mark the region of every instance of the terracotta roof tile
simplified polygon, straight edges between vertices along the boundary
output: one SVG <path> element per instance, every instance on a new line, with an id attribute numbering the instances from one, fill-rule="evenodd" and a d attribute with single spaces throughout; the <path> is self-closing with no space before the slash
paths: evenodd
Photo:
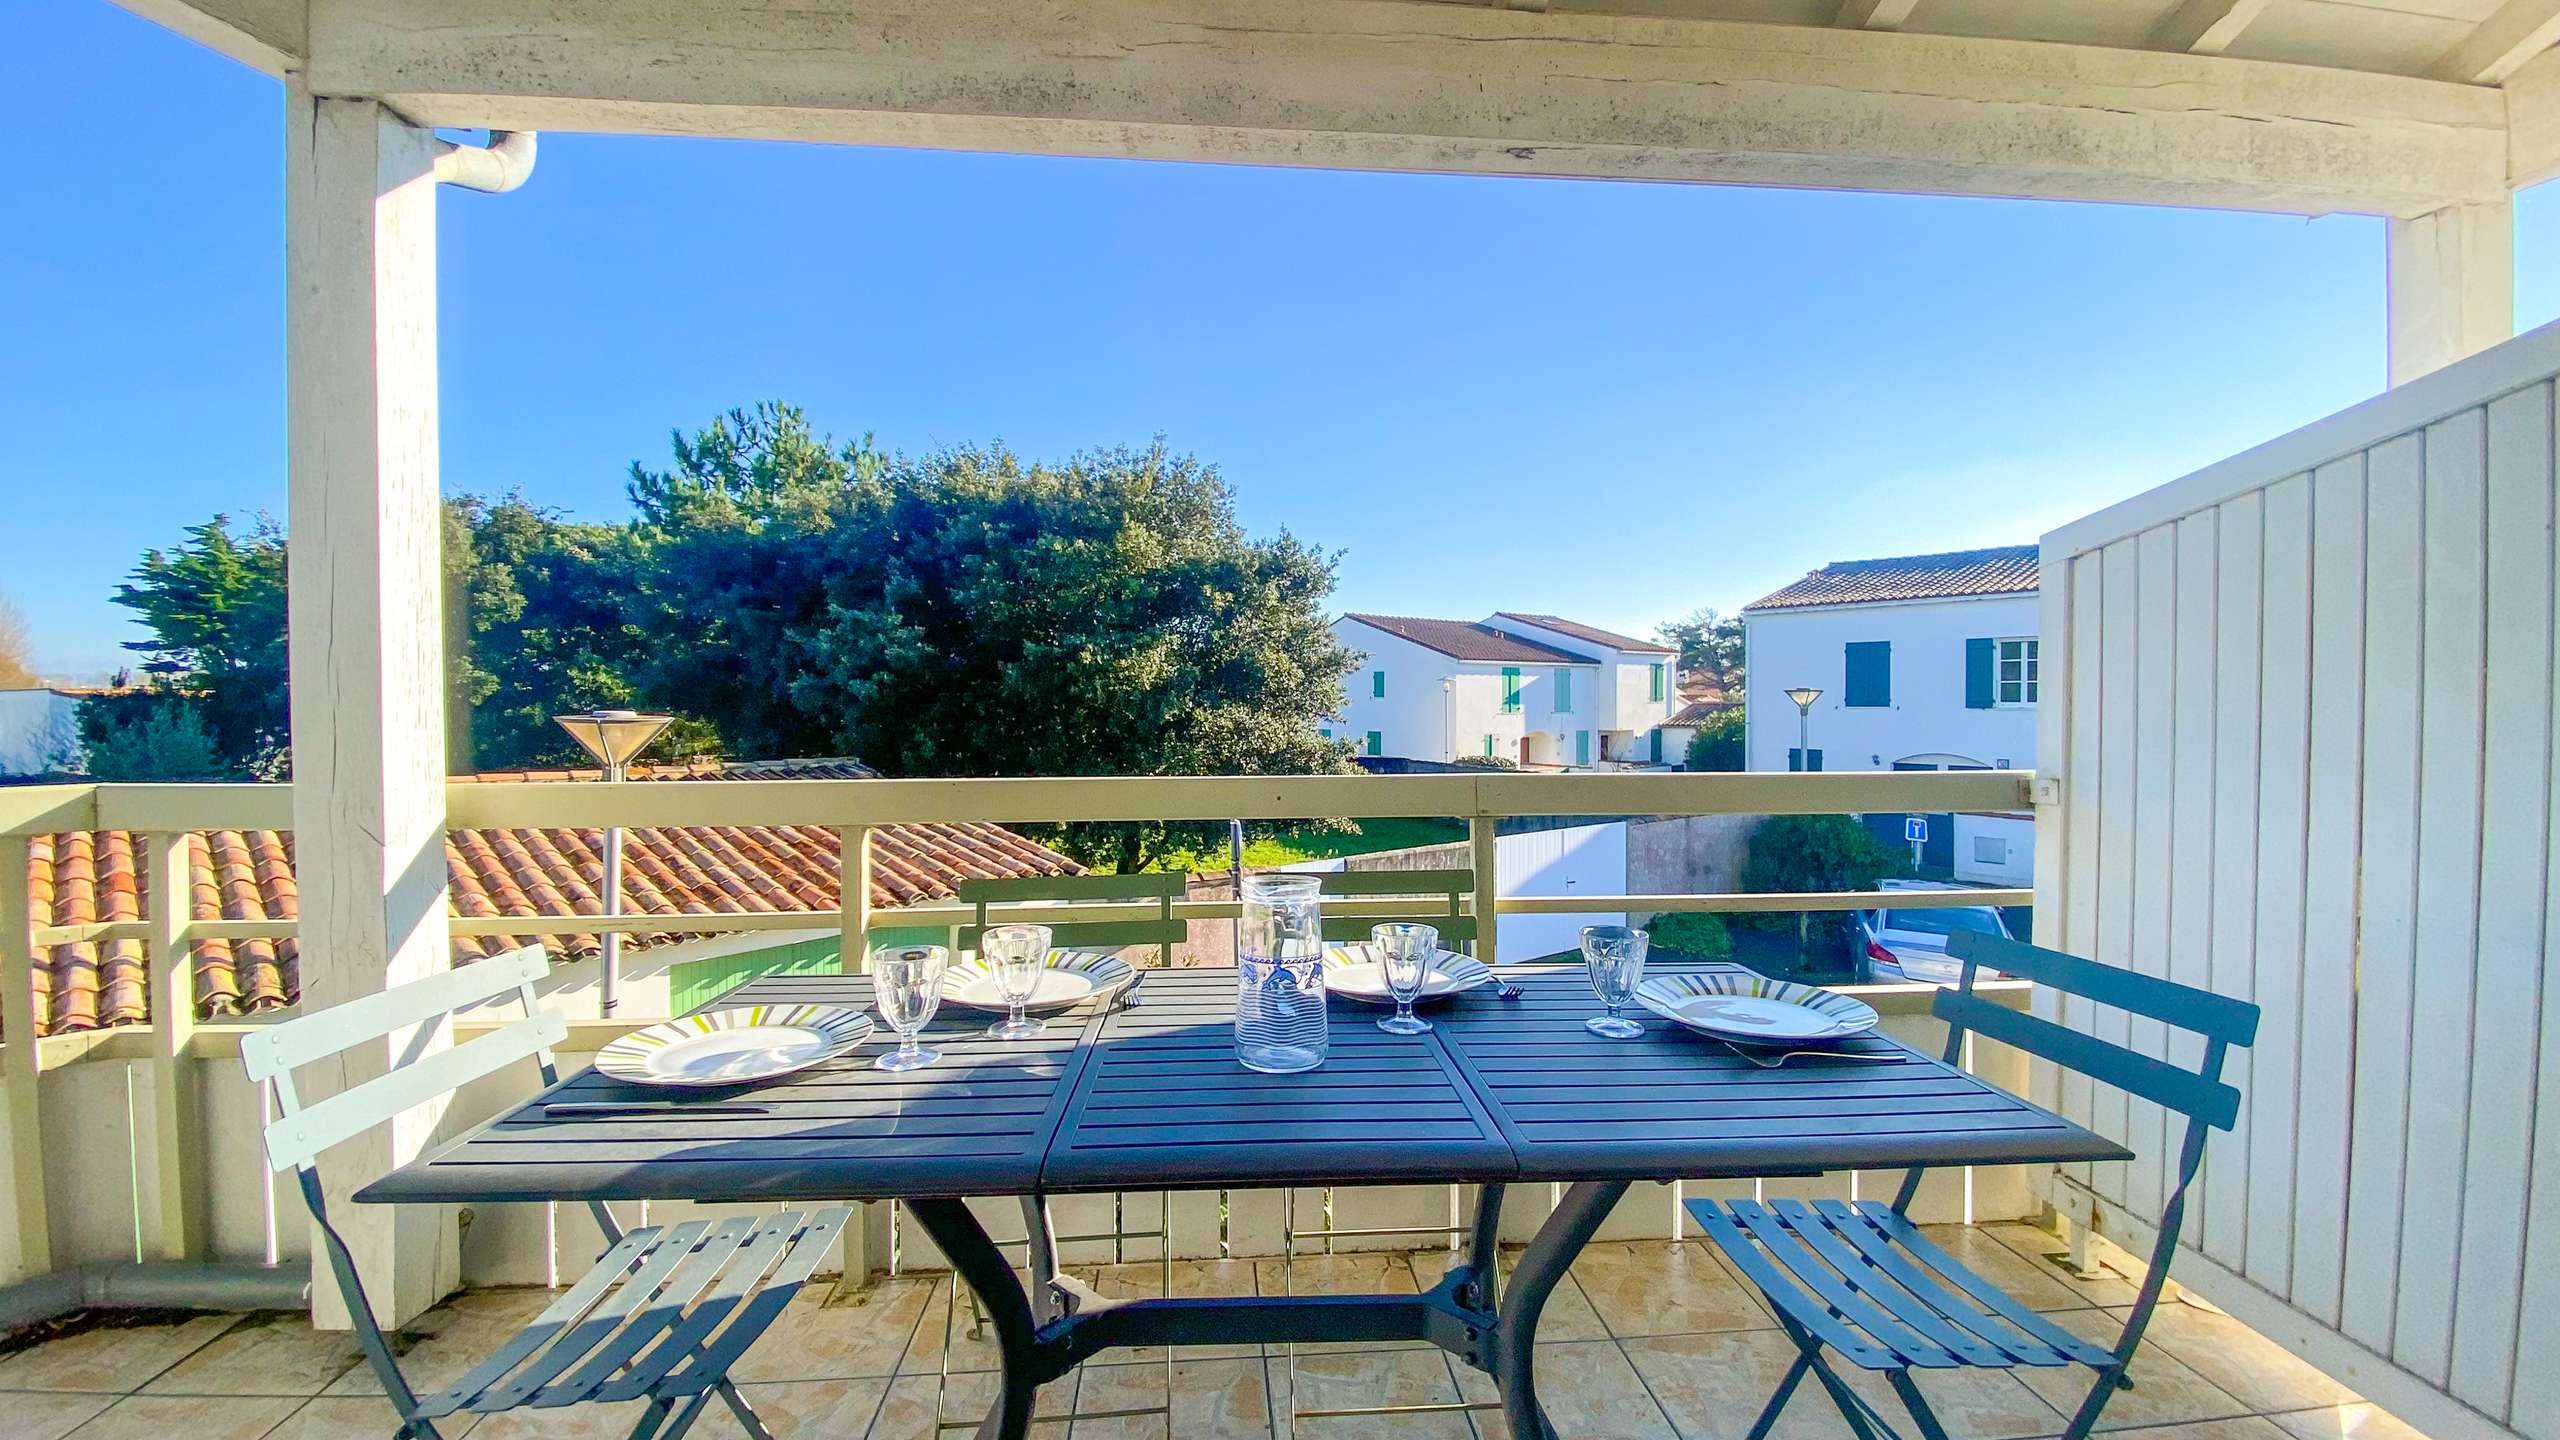
<path id="1" fill-rule="evenodd" d="M 1504 632 L 1478 622 L 1346 612 L 1344 617 L 1460 660 L 1480 663 L 1597 664 L 1592 658 Z"/>
<path id="2" fill-rule="evenodd" d="M 668 929 L 631 936 L 634 948 L 686 938 L 679 916 L 724 912 L 833 912 L 838 906 L 838 841 L 829 826 L 636 827 L 625 831 L 625 911 L 671 917 Z M 446 848 L 451 910 L 465 917 L 601 912 L 602 832 L 591 829 L 480 829 L 452 830 Z M 950 896 L 961 879 L 1081 873 L 1068 858 L 998 825 L 893 824 L 875 830 L 872 900 L 883 909 Z M 147 840 L 119 830 L 36 836 L 30 847 L 31 901 L 37 927 L 138 920 Z M 45 946 L 36 963 L 37 1019 L 45 1035 L 146 1021 L 149 978 L 138 941 Z M 299 913 L 290 835 L 266 831 L 218 831 L 191 835 L 190 907 L 195 918 L 292 920 Z M 293 940 L 198 940 L 194 948 L 196 1004 L 203 1017 L 256 1013 L 288 1005 L 299 991 Z M 872 773 L 850 761 L 650 767 L 643 778 L 855 778 Z M 539 939 L 564 956 L 589 957 L 601 948 L 592 933 L 535 937 L 454 937 L 456 959 L 482 959 Z M 471 776 L 481 781 L 581 778 L 571 771 Z"/>
<path id="3" fill-rule="evenodd" d="M 1743 608 L 1748 611 L 1844 604 L 2032 593 L 2039 589 L 2039 546 L 2021 545 L 1937 554 L 1833 563 Z"/>
<path id="4" fill-rule="evenodd" d="M 1496 612 L 1498 617 L 1537 627 L 1592 643 L 1628 652 L 1670 654 L 1678 653 L 1674 648 L 1655 641 L 1645 640 L 1564 619 L 1554 615 L 1522 612 Z"/>

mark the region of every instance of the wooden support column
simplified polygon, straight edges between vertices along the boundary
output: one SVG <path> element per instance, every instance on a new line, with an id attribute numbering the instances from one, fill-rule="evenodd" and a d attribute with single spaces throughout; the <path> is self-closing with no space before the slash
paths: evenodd
<path id="1" fill-rule="evenodd" d="M 146 943 L 152 1037 L 150 1071 L 154 1174 L 149 1206 L 153 1219 L 143 1239 L 156 1259 L 203 1259 L 208 1254 L 204 1120 L 196 1093 L 196 1063 L 186 1053 L 196 1023 L 192 960 L 185 936 L 191 913 L 193 868 L 190 835 L 163 833 L 146 837 L 145 911 L 149 932 Z"/>
<path id="2" fill-rule="evenodd" d="M 2511 201 L 2453 205 L 2410 219 L 2390 219 L 2387 231 L 2389 381 L 2394 387 L 2510 338 L 2514 334 L 2513 217 Z"/>
<path id="3" fill-rule="evenodd" d="M 862 973 L 867 969 L 867 935 L 872 923 L 873 908 L 869 882 L 873 863 L 873 827 L 867 825 L 846 826 L 837 830 L 840 848 L 840 911 L 841 915 L 840 970 L 846 975 Z"/>
<path id="4" fill-rule="evenodd" d="M 1477 920 L 1476 958 L 1490 966 L 1498 962 L 1498 822 L 1492 817 L 1476 816 L 1468 820 L 1473 874 L 1471 903 Z"/>
<path id="5" fill-rule="evenodd" d="M 0 1069 L 4 1069 L 5 1098 L 16 1256 L 0 1276 L 11 1282 L 46 1274 L 52 1267 L 39 1097 L 40 1061 L 33 990 L 32 909 L 29 884 L 30 842 L 26 835 L 0 835 Z"/>
<path id="6" fill-rule="evenodd" d="M 436 343 L 435 140 L 373 101 L 317 98 L 297 83 L 287 93 L 290 676 L 301 993 L 305 1010 L 325 1009 L 448 968 L 447 886 Z M 459 1285 L 459 1248 L 452 1212 L 438 1207 L 355 1205 L 351 1192 L 415 1155 L 429 1139 L 442 1107 L 427 1105 L 329 1153 L 321 1171 L 334 1222 L 352 1246 L 381 1322 L 403 1324 Z M 302 1093 L 322 1097 L 450 1042 L 442 1021 L 309 1068 Z M 341 1328 L 346 1322 L 335 1285 L 315 1284 L 315 1322 Z"/>

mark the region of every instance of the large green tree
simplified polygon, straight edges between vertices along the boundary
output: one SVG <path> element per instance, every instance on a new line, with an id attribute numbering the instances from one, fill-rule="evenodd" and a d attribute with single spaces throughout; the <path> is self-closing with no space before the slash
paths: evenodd
<path id="1" fill-rule="evenodd" d="M 1679 651 L 1678 665 L 1681 674 L 1709 680 L 1726 699 L 1741 699 L 1744 689 L 1744 631 L 1741 617 L 1725 615 L 1710 606 L 1657 627 L 1657 638 Z"/>
<path id="2" fill-rule="evenodd" d="M 798 412 L 772 407 L 730 417 L 677 446 L 674 470 L 634 473 L 633 497 L 655 552 L 646 599 L 651 688 L 686 694 L 743 753 L 848 753 L 894 775 L 1057 775 L 1311 773 L 1343 768 L 1347 751 L 1317 735 L 1316 719 L 1337 710 L 1349 655 L 1332 639 L 1323 615 L 1334 559 L 1292 536 L 1248 537 L 1214 468 L 1162 446 L 1089 452 L 1055 465 L 1030 462 L 1000 447 L 955 449 L 919 460 L 888 461 L 863 441 L 841 446 L 813 437 Z M 1163 825 L 1082 826 L 1061 840 L 1086 857 L 1133 869 L 1169 840 Z"/>
<path id="3" fill-rule="evenodd" d="M 275 778 L 284 772 L 289 740 L 286 709 L 285 552 L 281 527 L 261 517 L 236 534 L 228 516 L 220 515 L 187 529 L 188 540 L 167 551 L 149 550 L 113 598 L 134 612 L 151 638 L 126 645 L 146 657 L 142 669 L 157 693 L 146 702 L 84 705 L 83 734 L 92 747 L 108 741 L 115 727 L 150 723 L 180 695 L 196 710 L 196 723 L 223 762 L 242 773 Z"/>

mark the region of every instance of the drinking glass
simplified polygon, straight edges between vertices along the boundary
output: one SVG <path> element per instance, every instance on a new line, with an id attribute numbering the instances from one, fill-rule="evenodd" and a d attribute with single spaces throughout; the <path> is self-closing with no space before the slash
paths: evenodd
<path id="1" fill-rule="evenodd" d="M 1589 926 L 1580 931 L 1581 946 L 1592 988 L 1605 1007 L 1606 1015 L 1585 1020 L 1587 1030 L 1608 1038 L 1634 1038 L 1643 1034 L 1642 1025 L 1619 1014 L 1642 979 L 1649 940 L 1647 933 L 1624 926 Z"/>
<path id="2" fill-rule="evenodd" d="M 1027 1005 L 1044 970 L 1052 936 L 1049 926 L 1014 924 L 987 928 L 981 936 L 980 948 L 989 965 L 1000 997 L 1009 1005 L 1008 1018 L 988 1028 L 988 1036 L 1002 1040 L 1032 1039 L 1045 1031 L 1045 1022 L 1027 1017 Z"/>
<path id="3" fill-rule="evenodd" d="M 1390 994 L 1398 1006 L 1394 1015 L 1377 1021 L 1379 1029 L 1396 1034 L 1421 1034 L 1433 1027 L 1412 1012 L 1428 974 L 1430 961 L 1437 953 L 1439 936 L 1435 926 L 1413 923 L 1385 923 L 1372 927 L 1370 944 Z"/>
<path id="4" fill-rule="evenodd" d="M 1328 1010 L 1324 986 L 1320 881 L 1318 876 L 1282 873 L 1246 877 L 1239 928 L 1235 1052 L 1240 1065 L 1260 1073 L 1281 1074 L 1311 1070 L 1323 1064 L 1329 1045 Z"/>
<path id="5" fill-rule="evenodd" d="M 877 1059 L 878 1068 L 889 1071 L 906 1071 L 928 1065 L 940 1058 L 938 1051 L 920 1048 L 917 1037 L 938 1009 L 948 956 L 939 946 L 916 946 L 877 951 L 870 960 L 879 1013 L 900 1038 L 900 1048 Z"/>

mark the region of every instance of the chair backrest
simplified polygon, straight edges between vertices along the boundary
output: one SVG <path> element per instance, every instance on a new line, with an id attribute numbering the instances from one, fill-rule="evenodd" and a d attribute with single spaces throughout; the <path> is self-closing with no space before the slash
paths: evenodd
<path id="1" fill-rule="evenodd" d="M 251 1080 L 272 1084 L 280 1117 L 266 1127 L 265 1139 L 272 1169 L 310 1169 L 322 1152 L 396 1116 L 520 1060 L 534 1057 L 548 1082 L 554 1077 L 551 1048 L 567 1037 L 565 1019 L 539 1010 L 533 986 L 550 971 L 549 956 L 535 945 L 453 969 L 258 1030 L 241 1040 L 242 1057 Z M 292 1074 L 297 1068 L 511 991 L 518 993 L 527 1016 L 474 1040 L 414 1060 L 308 1106 L 301 1104 Z"/>
<path id="2" fill-rule="evenodd" d="M 1187 893 L 1187 876 L 1180 873 L 1139 873 L 1133 874 L 962 880 L 956 888 L 957 897 L 974 908 L 974 921 L 957 931 L 959 948 L 974 951 L 989 924 L 990 906 L 1062 901 L 1054 916 L 1044 914 L 1037 922 L 1050 926 L 1053 945 L 1064 948 L 1114 949 L 1134 945 L 1156 945 L 1162 965 L 1172 964 L 1172 946 L 1187 939 L 1187 923 L 1173 915 L 1173 903 Z M 1096 906 L 1154 901 L 1157 915 L 1147 919 L 1076 920 L 1073 916 L 1076 901 Z"/>
<path id="3" fill-rule="evenodd" d="M 1986 934 L 1960 931 L 1951 938 L 1950 954 L 1964 963 L 1958 988 L 1940 991 L 1932 1012 L 1952 1027 L 1951 1045 L 1969 1030 L 2181 1113 L 2196 1123 L 2232 1130 L 2241 1096 L 2237 1089 L 2219 1079 L 2227 1048 L 2252 1045 L 2261 1018 L 2258 1006 L 2196 988 Z M 2205 1042 L 2202 1059 L 2194 1071 L 1988 1001 L 1973 993 L 1978 970 L 1982 965 L 2199 1035 Z"/>
<path id="4" fill-rule="evenodd" d="M 1475 880 L 1471 869 L 1454 869 L 1339 871 L 1320 875 L 1320 893 L 1327 895 L 1370 897 L 1412 897 L 1417 902 L 1410 913 L 1326 916 L 1321 924 L 1323 939 L 1329 942 L 1367 941 L 1374 925 L 1397 922 L 1431 924 L 1437 928 L 1444 945 L 1471 944 L 1478 936 L 1478 922 L 1466 905 Z"/>

